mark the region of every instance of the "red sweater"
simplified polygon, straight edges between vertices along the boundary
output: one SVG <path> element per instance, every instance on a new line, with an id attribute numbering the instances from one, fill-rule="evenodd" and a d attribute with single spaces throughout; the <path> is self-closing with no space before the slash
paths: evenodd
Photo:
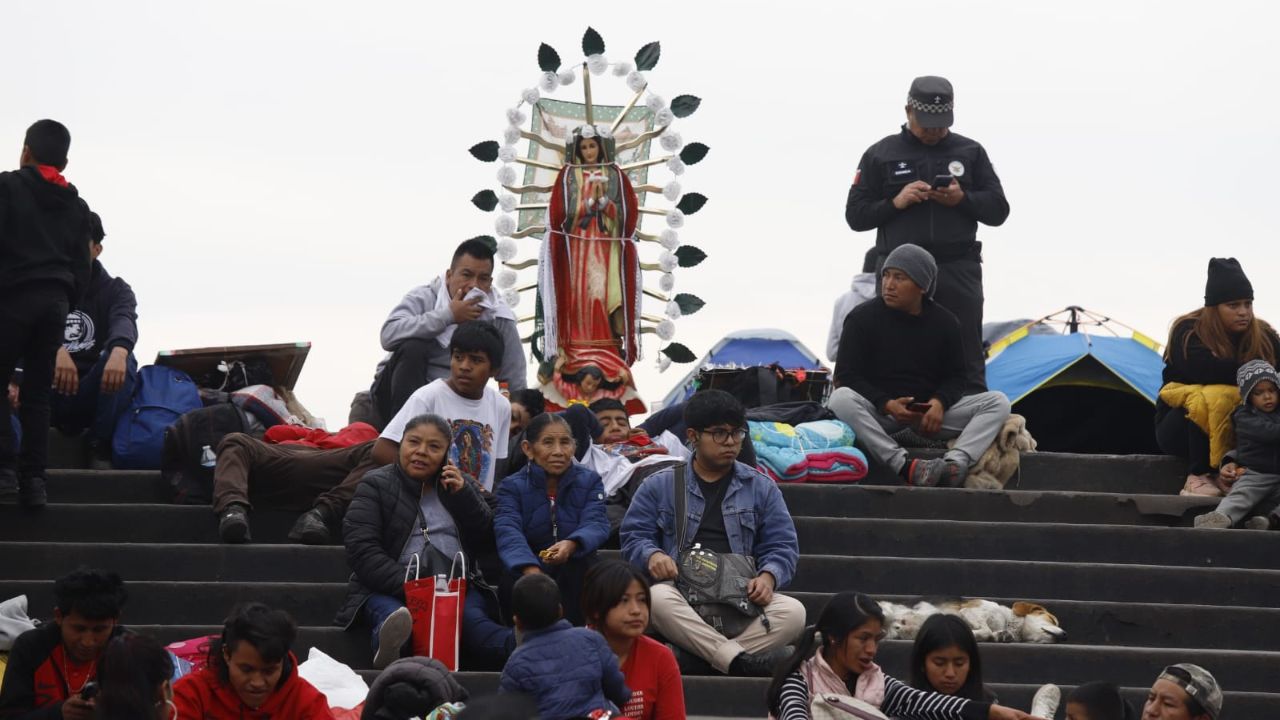
<path id="1" fill-rule="evenodd" d="M 308 682 L 296 675 L 297 660 L 291 653 L 289 657 L 289 674 L 284 682 L 261 707 L 254 709 L 247 707 L 231 687 L 223 683 L 214 668 L 208 667 L 185 676 L 174 685 L 174 702 L 178 710 L 178 720 L 334 720 L 333 715 L 323 694 Z"/>
<path id="2" fill-rule="evenodd" d="M 685 716 L 685 705 L 680 671 L 673 654 L 666 646 L 646 636 L 640 636 L 626 661 L 621 667 L 627 687 L 633 690 L 631 698 L 622 710 L 621 716 L 638 720 L 683 720 Z"/>

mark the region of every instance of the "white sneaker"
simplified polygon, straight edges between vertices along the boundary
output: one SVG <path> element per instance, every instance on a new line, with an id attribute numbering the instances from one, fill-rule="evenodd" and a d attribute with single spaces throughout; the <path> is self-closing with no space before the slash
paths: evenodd
<path id="1" fill-rule="evenodd" d="M 1061 689 L 1054 684 L 1047 684 L 1040 687 L 1034 695 L 1030 713 L 1034 717 L 1050 720 L 1054 717 L 1061 701 Z"/>
<path id="2" fill-rule="evenodd" d="M 374 667 L 380 670 L 400 658 L 401 650 L 412 634 L 412 616 L 407 608 L 401 607 L 388 616 L 378 631 L 379 645 L 373 661 Z"/>

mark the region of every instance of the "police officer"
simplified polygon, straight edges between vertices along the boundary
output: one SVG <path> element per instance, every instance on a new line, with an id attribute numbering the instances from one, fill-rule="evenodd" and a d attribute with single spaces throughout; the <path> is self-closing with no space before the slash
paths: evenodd
<path id="1" fill-rule="evenodd" d="M 966 394 L 986 390 L 982 333 L 983 297 L 980 242 L 976 240 L 977 222 L 998 227 L 1010 213 L 1000 181 L 983 147 L 976 141 L 952 132 L 954 95 L 951 83 L 943 77 L 923 76 L 912 81 L 906 107 L 907 122 L 898 133 L 882 139 L 864 152 L 847 200 L 846 221 L 855 232 L 876 229 L 877 277 L 887 253 L 908 242 L 928 249 L 939 265 L 935 300 L 959 318 L 963 332 L 967 383 Z"/>

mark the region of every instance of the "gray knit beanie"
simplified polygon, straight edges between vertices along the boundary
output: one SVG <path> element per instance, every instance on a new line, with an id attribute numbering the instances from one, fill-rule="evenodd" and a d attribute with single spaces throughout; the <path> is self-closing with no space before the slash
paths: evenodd
<path id="1" fill-rule="evenodd" d="M 1237 370 L 1237 379 L 1242 401 L 1247 404 L 1249 396 L 1259 382 L 1269 380 L 1280 389 L 1280 379 L 1275 368 L 1265 361 L 1260 359 L 1255 359 L 1247 362 Z"/>
<path id="2" fill-rule="evenodd" d="M 932 298 L 936 290 L 937 266 L 935 259 L 928 251 L 918 245 L 910 244 L 904 244 L 891 251 L 883 264 L 882 269 L 894 268 L 903 272 L 925 291 L 926 297 Z"/>

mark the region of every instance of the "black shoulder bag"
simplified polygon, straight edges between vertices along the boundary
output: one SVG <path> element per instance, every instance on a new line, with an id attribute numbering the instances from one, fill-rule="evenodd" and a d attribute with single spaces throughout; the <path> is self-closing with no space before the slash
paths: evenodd
<path id="1" fill-rule="evenodd" d="M 739 554 L 719 553 L 704 549 L 698 543 L 687 550 L 687 464 L 682 463 L 674 468 L 674 480 L 678 574 L 676 587 L 694 610 L 705 622 L 727 638 L 734 638 L 744 632 L 754 619 L 761 615 L 762 609 L 748 599 L 747 585 L 756 575 L 755 558 Z"/>

